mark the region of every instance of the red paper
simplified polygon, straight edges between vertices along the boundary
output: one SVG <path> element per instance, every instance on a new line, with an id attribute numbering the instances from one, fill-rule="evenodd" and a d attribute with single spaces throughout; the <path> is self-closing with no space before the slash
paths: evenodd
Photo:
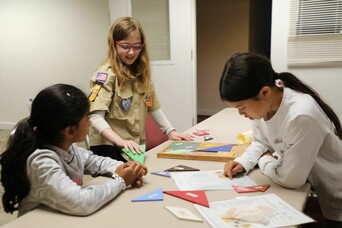
<path id="1" fill-rule="evenodd" d="M 251 188 L 244 187 L 240 186 L 232 185 L 232 186 L 236 192 L 241 193 L 245 193 L 258 192 L 258 190 Z"/>
<path id="2" fill-rule="evenodd" d="M 198 136 L 202 136 L 209 135 L 209 132 L 203 131 L 199 131 L 192 133 Z"/>
<path id="3" fill-rule="evenodd" d="M 209 204 L 206 196 L 205 191 L 201 190 L 196 190 L 194 191 L 164 191 L 164 193 L 180 198 L 203 206 L 209 207 Z"/>
<path id="4" fill-rule="evenodd" d="M 263 185 L 249 186 L 245 187 L 233 185 L 232 186 L 236 192 L 237 191 L 238 193 L 242 193 L 257 192 L 264 192 L 271 186 L 268 184 Z"/>

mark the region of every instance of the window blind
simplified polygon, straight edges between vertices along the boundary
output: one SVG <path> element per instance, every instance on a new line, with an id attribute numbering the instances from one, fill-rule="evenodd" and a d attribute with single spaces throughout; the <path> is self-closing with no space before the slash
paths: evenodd
<path id="1" fill-rule="evenodd" d="M 342 63 L 342 0 L 291 0 L 290 13 L 290 29 L 288 39 L 288 46 L 287 61 L 289 66 L 302 65 L 307 65 L 312 64 L 317 65 L 321 64 Z"/>
<path id="2" fill-rule="evenodd" d="M 153 61 L 171 60 L 170 49 L 169 10 L 169 0 L 131 0 L 132 10 L 132 16 L 139 20 L 142 25 L 147 41 L 147 45 L 149 49 L 150 59 Z"/>

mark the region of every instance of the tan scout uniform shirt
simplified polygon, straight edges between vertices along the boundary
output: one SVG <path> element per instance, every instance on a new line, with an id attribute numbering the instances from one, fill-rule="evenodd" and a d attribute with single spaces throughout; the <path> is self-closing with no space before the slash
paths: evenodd
<path id="1" fill-rule="evenodd" d="M 113 131 L 117 133 L 122 138 L 125 140 L 133 140 L 139 144 L 146 144 L 145 128 L 146 112 L 152 112 L 160 109 L 160 104 L 156 95 L 153 84 L 151 84 L 150 91 L 143 90 L 143 85 L 140 81 L 136 80 L 127 81 L 123 87 L 119 89 L 118 81 L 109 64 L 105 64 L 98 69 L 93 75 L 90 82 L 90 85 L 92 89 L 96 83 L 96 79 L 99 72 L 108 74 L 106 81 L 103 84 L 95 100 L 91 103 L 90 112 L 95 111 L 106 111 L 105 119 L 111 127 Z M 98 131 L 91 127 L 89 137 L 91 146 L 102 145 L 113 145 L 112 143 L 104 139 Z M 148 92 L 152 98 L 152 106 L 148 106 L 145 104 L 143 99 L 146 92 Z M 122 105 L 122 99 L 126 99 L 130 98 L 130 106 L 128 111 L 125 111 Z"/>

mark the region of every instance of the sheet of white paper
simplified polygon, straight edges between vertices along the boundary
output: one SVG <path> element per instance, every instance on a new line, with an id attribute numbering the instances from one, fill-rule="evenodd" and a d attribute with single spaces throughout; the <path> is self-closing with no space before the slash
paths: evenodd
<path id="1" fill-rule="evenodd" d="M 210 171 L 198 171 L 176 172 L 170 174 L 172 178 L 179 190 L 216 190 L 229 189 L 233 189 L 232 185 L 243 186 L 252 186 L 257 184 L 246 175 L 234 178 L 232 180 L 223 175 L 223 170 L 212 170 Z"/>
<path id="2" fill-rule="evenodd" d="M 166 210 L 167 209 L 178 218 L 180 219 L 192 221 L 202 222 L 203 220 L 194 214 L 189 210 L 185 208 L 169 206 L 165 206 Z"/>
<path id="3" fill-rule="evenodd" d="M 264 227 L 277 227 L 292 226 L 307 223 L 315 221 L 314 220 L 294 208 L 276 195 L 272 193 L 271 194 L 267 194 L 236 199 L 221 201 L 209 202 L 210 208 L 204 207 L 197 204 L 193 205 L 206 220 L 210 224 L 212 228 L 243 227 L 255 228 Z M 263 206 L 273 208 L 276 212 L 276 213 L 268 217 L 269 221 L 267 225 L 234 220 L 225 221 L 221 218 L 224 213 L 233 208 L 240 206 L 247 206 L 251 207 L 255 206 Z"/>

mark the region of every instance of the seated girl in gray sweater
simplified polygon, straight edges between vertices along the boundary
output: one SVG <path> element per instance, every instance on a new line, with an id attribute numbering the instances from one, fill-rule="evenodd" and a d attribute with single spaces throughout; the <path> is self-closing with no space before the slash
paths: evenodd
<path id="1" fill-rule="evenodd" d="M 88 133 L 90 125 L 89 115 L 89 104 L 88 99 L 82 91 L 72 86 L 63 84 L 56 84 L 43 90 L 37 95 L 32 104 L 31 115 L 19 122 L 9 140 L 7 149 L 1 156 L 1 180 L 5 191 L 2 200 L 4 209 L 8 214 L 18 210 L 18 217 L 43 204 L 62 212 L 74 215 L 88 215 L 94 212 L 121 192 L 129 185 L 142 186 L 142 176 L 147 174 L 147 168 L 142 164 L 135 162 L 124 163 L 107 157 L 100 157 L 85 149 L 78 147 L 75 142 L 83 141 Z M 105 175 L 113 178 L 102 184 L 81 188 L 84 173 L 94 175 Z"/>

